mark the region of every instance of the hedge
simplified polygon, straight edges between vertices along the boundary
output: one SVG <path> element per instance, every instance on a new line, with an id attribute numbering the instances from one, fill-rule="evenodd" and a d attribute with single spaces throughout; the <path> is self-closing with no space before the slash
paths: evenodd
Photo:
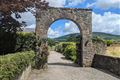
<path id="1" fill-rule="evenodd" d="M 35 33 L 31 32 L 32 33 L 28 32 L 20 32 L 18 33 L 17 34 L 16 43 L 15 52 L 23 51 L 34 50 L 36 46 L 36 41 L 37 43 Z"/>
<path id="2" fill-rule="evenodd" d="M 58 43 L 55 47 L 55 49 L 58 53 L 59 52 L 63 53 L 65 49 L 68 45 L 75 45 L 75 43 L 73 42 L 62 42 Z"/>
<path id="3" fill-rule="evenodd" d="M 62 42 L 58 44 L 57 44 L 55 48 L 56 51 L 62 53 L 66 58 L 71 60 L 74 61 L 76 60 L 76 44 L 73 42 Z"/>
<path id="4" fill-rule="evenodd" d="M 33 58 L 35 55 L 34 51 L 26 51 L 24 52 L 19 52 L 15 54 L 10 54 L 2 56 L 0 56 L 0 80 L 16 80 L 14 79 L 18 78 L 18 76 L 22 73 L 24 69 L 30 65 L 30 63 L 32 63 Z"/>
<path id="5" fill-rule="evenodd" d="M 31 32 L 32 33 L 24 32 L 17 32 L 16 36 L 13 38 L 12 36 L 15 34 L 11 35 L 13 34 L 9 35 L 8 33 L 5 34 L 4 32 L 4 36 L 1 37 L 1 34 L 0 37 L 0 55 L 4 55 L 9 53 L 13 53 L 23 51 L 35 50 L 36 42 L 37 42 L 36 39 L 35 33 Z"/>
<path id="6" fill-rule="evenodd" d="M 69 45 L 65 48 L 64 53 L 64 54 L 66 58 L 71 60 L 75 62 L 76 60 L 76 55 L 77 57 L 76 50 L 76 46 L 73 45 Z"/>

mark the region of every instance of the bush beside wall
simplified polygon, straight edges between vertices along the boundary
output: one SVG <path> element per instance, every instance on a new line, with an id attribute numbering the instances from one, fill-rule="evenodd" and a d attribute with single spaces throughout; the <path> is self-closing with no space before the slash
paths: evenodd
<path id="1" fill-rule="evenodd" d="M 71 60 L 74 61 L 76 60 L 76 44 L 73 42 L 63 42 L 59 43 L 57 46 L 56 44 L 55 50 L 58 52 L 62 53 L 66 58 Z"/>
<path id="2" fill-rule="evenodd" d="M 76 54 L 77 56 L 76 51 L 76 46 L 72 45 L 69 45 L 65 48 L 64 53 L 64 54 L 66 58 L 71 60 L 75 62 L 76 60 Z"/>
<path id="3" fill-rule="evenodd" d="M 4 56 L 0 56 L 0 80 L 14 80 L 19 77 L 19 76 L 23 71 L 24 70 L 31 64 L 33 59 L 35 55 L 34 51 L 27 51 L 23 52 L 19 52 L 15 54 L 9 54 Z"/>

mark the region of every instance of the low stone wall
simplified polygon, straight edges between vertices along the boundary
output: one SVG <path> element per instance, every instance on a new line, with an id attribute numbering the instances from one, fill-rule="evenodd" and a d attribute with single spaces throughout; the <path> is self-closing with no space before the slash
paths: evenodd
<path id="1" fill-rule="evenodd" d="M 95 54 L 92 65 L 92 67 L 101 69 L 106 70 L 113 73 L 114 74 L 118 75 L 120 78 L 120 58 L 112 57 L 102 55 L 96 54 Z"/>
<path id="2" fill-rule="evenodd" d="M 26 68 L 25 72 L 24 70 L 21 76 L 20 75 L 19 79 L 16 80 L 27 80 L 28 77 L 31 71 L 31 65 L 27 68 Z"/>

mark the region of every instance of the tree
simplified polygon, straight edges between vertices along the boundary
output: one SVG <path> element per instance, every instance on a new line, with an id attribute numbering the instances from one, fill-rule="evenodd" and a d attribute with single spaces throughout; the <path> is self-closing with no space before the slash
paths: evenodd
<path id="1" fill-rule="evenodd" d="M 23 25 L 21 24 L 13 18 L 10 16 L 9 17 L 0 19 L 0 53 L 2 54 L 11 53 L 9 52 L 14 52 L 15 47 L 16 43 L 16 31 L 21 30 L 19 26 Z"/>
<path id="2" fill-rule="evenodd" d="M 48 8 L 48 2 L 39 0 L 0 0 L 0 12 L 10 13 L 13 12 L 17 14 L 16 12 L 23 12 L 29 10 L 30 6 L 31 7 L 34 8 L 32 7 L 36 8 L 40 8 L 45 9 L 47 6 Z"/>
<path id="3" fill-rule="evenodd" d="M 47 39 L 48 43 L 48 44 L 50 47 L 55 46 L 56 43 L 54 39 L 47 38 L 49 39 Z"/>
<path id="4" fill-rule="evenodd" d="M 14 52 L 15 47 L 16 43 L 16 35 L 17 35 L 16 33 L 17 31 L 21 31 L 21 27 L 24 26 L 25 26 L 25 22 L 24 21 L 21 23 L 16 20 L 12 17 L 11 16 L 12 13 L 15 13 L 15 17 L 17 18 L 21 18 L 22 17 L 18 14 L 22 12 L 31 11 L 33 14 L 34 12 L 34 11 L 30 9 L 32 8 L 36 8 L 34 9 L 38 8 L 43 9 L 47 9 L 48 5 L 49 4 L 45 1 L 37 0 L 0 0 L 0 53 L 9 53 Z"/>

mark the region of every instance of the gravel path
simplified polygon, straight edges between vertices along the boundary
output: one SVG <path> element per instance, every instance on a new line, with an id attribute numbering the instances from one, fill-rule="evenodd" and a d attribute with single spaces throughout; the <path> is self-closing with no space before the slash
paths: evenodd
<path id="1" fill-rule="evenodd" d="M 84 68 L 78 67 L 75 63 L 74 65 L 71 61 L 67 60 L 64 59 L 64 56 L 56 52 L 52 51 L 51 50 L 48 62 L 48 69 L 46 70 L 33 70 L 29 76 L 28 80 L 120 80 L 120 79 L 117 78 L 103 72 L 93 68 Z"/>

